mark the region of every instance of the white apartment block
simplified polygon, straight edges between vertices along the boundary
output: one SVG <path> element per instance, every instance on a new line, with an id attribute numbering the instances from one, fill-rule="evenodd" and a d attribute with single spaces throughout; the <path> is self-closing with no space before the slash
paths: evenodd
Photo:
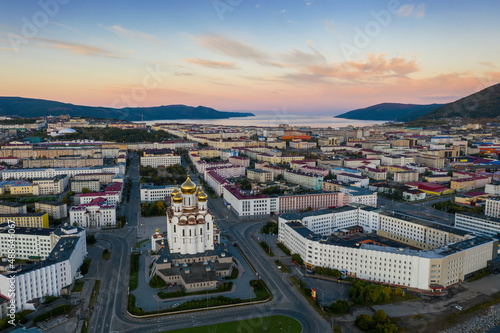
<path id="1" fill-rule="evenodd" d="M 85 235 L 85 231 L 74 231 L 68 228 L 67 232 L 72 234 L 60 239 L 48 257 L 44 260 L 34 264 L 21 266 L 13 272 L 7 272 L 7 275 L 0 274 L 0 293 L 5 295 L 9 294 L 11 282 L 10 278 L 14 277 L 16 311 L 20 311 L 24 309 L 33 308 L 29 302 L 37 298 L 42 298 L 47 295 L 52 296 L 59 296 L 62 289 L 72 284 L 78 273 L 78 270 L 87 254 Z"/>
<path id="2" fill-rule="evenodd" d="M 99 228 L 116 226 L 116 207 L 114 204 L 110 204 L 103 198 L 96 198 L 89 203 L 71 207 L 70 212 L 70 224 L 74 226 L 75 222 L 79 227 L 88 228 Z"/>
<path id="3" fill-rule="evenodd" d="M 53 178 L 59 175 L 68 175 L 68 177 L 74 177 L 75 175 L 108 172 L 115 174 L 125 172 L 125 164 L 121 163 L 114 166 L 91 167 L 87 168 L 57 168 L 35 169 L 12 169 L 6 170 L 2 172 L 2 180 L 13 179 L 26 179 L 49 178 Z"/>
<path id="4" fill-rule="evenodd" d="M 419 180 L 419 174 L 416 170 L 415 172 L 409 171 L 397 171 L 399 172 L 394 172 L 393 176 L 394 182 L 402 183 L 415 182 Z"/>
<path id="5" fill-rule="evenodd" d="M 182 163 L 181 162 L 181 157 L 177 155 L 167 155 L 163 156 L 162 155 L 158 156 L 144 156 L 140 158 L 140 162 L 141 166 L 150 166 L 154 168 L 156 168 L 159 166 L 163 166 L 167 167 L 173 165 Z"/>
<path id="6" fill-rule="evenodd" d="M 278 221 L 280 227 L 284 224 L 290 222 L 299 222 L 310 230 L 322 236 L 328 236 L 344 228 L 355 226 L 362 226 L 365 232 L 376 232 L 378 229 L 378 220 L 380 211 L 372 207 L 363 207 L 345 206 L 331 209 L 323 209 L 301 213 L 285 213 L 280 216 Z"/>
<path id="7" fill-rule="evenodd" d="M 346 203 L 355 204 L 359 204 L 373 207 L 377 207 L 377 202 L 378 196 L 377 192 L 370 191 L 366 189 L 358 187 L 350 186 L 341 186 L 340 191 L 344 193 L 344 195 L 347 199 Z"/>
<path id="8" fill-rule="evenodd" d="M 472 237 L 472 234 L 463 230 L 435 223 L 425 220 L 396 212 L 385 212 L 380 214 L 378 235 L 415 247 L 428 250 L 444 246 L 448 244 L 461 241 Z"/>
<path id="9" fill-rule="evenodd" d="M 500 230 L 500 219 L 495 217 L 491 217 L 461 212 L 463 213 L 455 213 L 455 227 L 459 229 L 465 230 L 472 233 L 482 235 L 487 235 L 499 238 Z"/>
<path id="10" fill-rule="evenodd" d="M 496 197 L 498 198 L 490 198 L 486 199 L 485 210 L 484 214 L 487 216 L 492 217 L 499 218 L 500 216 L 500 198 Z"/>
<path id="11" fill-rule="evenodd" d="M 155 186 L 154 184 L 146 183 L 142 183 L 140 186 L 140 195 L 141 203 L 145 202 L 149 202 L 164 201 L 169 198 L 171 193 L 175 187 L 171 185 L 167 185 Z"/>
<path id="12" fill-rule="evenodd" d="M 35 202 L 35 211 L 39 211 L 48 213 L 49 217 L 51 217 L 55 219 L 60 219 L 68 217 L 67 207 L 67 203 L 57 202 Z"/>
<path id="13" fill-rule="evenodd" d="M 386 246 L 370 245 L 364 242 L 360 243 L 332 236 L 324 237 L 313 232 L 299 222 L 289 222 L 280 224 L 278 240 L 295 253 L 299 254 L 308 267 L 324 267 L 341 270 L 346 270 L 349 276 L 370 281 L 424 290 L 442 289 L 464 280 L 473 273 L 487 266 L 487 262 L 497 257 L 498 241 L 484 236 L 476 237 L 446 246 L 428 251 L 420 251 Z M 365 238 L 370 241 L 370 234 Z"/>
<path id="14" fill-rule="evenodd" d="M 215 162 L 209 163 L 203 160 L 198 160 L 195 164 L 195 165 L 197 172 L 204 175 L 207 168 L 224 167 L 232 166 L 234 165 L 228 162 Z"/>
<path id="15" fill-rule="evenodd" d="M 73 191 L 77 193 L 81 193 L 84 188 L 86 188 L 92 192 L 99 192 L 101 183 L 100 183 L 99 179 L 90 179 L 86 180 L 72 180 L 71 183 L 71 191 Z"/>

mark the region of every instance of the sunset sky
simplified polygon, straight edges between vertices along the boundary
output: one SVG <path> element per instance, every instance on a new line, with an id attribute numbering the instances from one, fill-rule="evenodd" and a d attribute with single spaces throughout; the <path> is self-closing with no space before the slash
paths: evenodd
<path id="1" fill-rule="evenodd" d="M 500 1 L 350 1 L 282 0 L 276 1 L 222 0 L 181 1 L 51 0 L 39 1 L 17 0 L 0 2 L 0 52 L 1 66 L 0 95 L 39 98 L 92 106 L 152 106 L 172 104 L 203 105 L 220 110 L 251 111 L 285 109 L 291 112 L 329 113 L 334 114 L 383 102 L 395 102 L 424 104 L 450 102 L 500 81 Z"/>

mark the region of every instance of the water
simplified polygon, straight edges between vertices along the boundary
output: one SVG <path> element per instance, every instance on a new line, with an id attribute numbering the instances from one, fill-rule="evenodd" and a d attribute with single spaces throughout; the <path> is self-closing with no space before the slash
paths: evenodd
<path id="1" fill-rule="evenodd" d="M 382 121 L 375 121 L 357 120 L 338 118 L 334 118 L 330 115 L 283 114 L 278 112 L 274 113 L 258 113 L 256 112 L 254 117 L 241 117 L 222 119 L 189 119 L 163 120 L 145 121 L 146 124 L 151 125 L 158 123 L 174 123 L 197 124 L 207 124 L 233 126 L 249 126 L 272 127 L 284 124 L 299 126 L 319 127 L 324 128 L 329 127 L 333 128 L 344 127 L 351 125 L 356 127 L 361 126 L 367 126 L 385 123 Z"/>

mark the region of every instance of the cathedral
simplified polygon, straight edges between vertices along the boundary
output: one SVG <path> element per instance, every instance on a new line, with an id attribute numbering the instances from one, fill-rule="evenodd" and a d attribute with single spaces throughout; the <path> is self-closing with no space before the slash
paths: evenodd
<path id="1" fill-rule="evenodd" d="M 189 254 L 195 254 L 214 249 L 214 228 L 213 217 L 208 210 L 207 203 L 208 197 L 201 188 L 197 187 L 192 181 L 188 175 L 186 181 L 181 185 L 180 192 L 176 187 L 171 193 L 171 200 L 172 204 L 167 211 L 167 236 L 170 253 Z"/>
<path id="2" fill-rule="evenodd" d="M 160 277 L 169 285 L 181 285 L 187 292 L 214 289 L 220 284 L 220 279 L 231 274 L 233 266 L 233 258 L 220 243 L 219 231 L 214 223 L 214 218 L 208 208 L 208 197 L 201 188 L 195 185 L 188 174 L 186 180 L 178 190 L 177 185 L 171 194 L 171 205 L 167 208 L 166 219 L 167 228 L 166 237 L 157 230 L 151 237 L 152 249 L 155 253 L 154 264 L 151 277 L 156 274 Z"/>

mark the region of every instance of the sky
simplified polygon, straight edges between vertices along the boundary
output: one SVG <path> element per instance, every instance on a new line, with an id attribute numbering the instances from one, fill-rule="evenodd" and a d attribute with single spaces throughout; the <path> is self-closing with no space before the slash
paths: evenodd
<path id="1" fill-rule="evenodd" d="M 225 111 L 260 111 L 285 110 L 290 113 L 335 114 L 384 102 L 425 104 L 450 102 L 500 82 L 500 1 L 403 1 L 391 0 L 379 1 L 275 0 L 271 1 L 223 0 L 158 1 L 96 0 L 2 0 L 0 4 L 0 95 L 47 99 L 82 105 L 116 107 L 154 106 L 171 104 L 202 105 Z"/>

